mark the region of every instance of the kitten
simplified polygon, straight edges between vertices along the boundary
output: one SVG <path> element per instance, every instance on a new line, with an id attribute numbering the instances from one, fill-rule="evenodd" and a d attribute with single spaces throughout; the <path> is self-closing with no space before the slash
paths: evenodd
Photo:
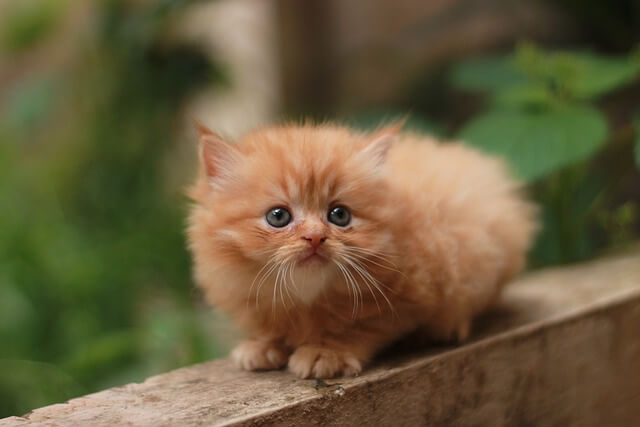
<path id="1" fill-rule="evenodd" d="M 257 370 L 287 368 L 299 377 L 327 378 L 342 375 L 357 375 L 380 348 L 415 330 L 435 340 L 467 339 L 473 317 L 494 302 L 502 286 L 523 268 L 526 253 L 536 229 L 535 207 L 521 196 L 519 184 L 509 176 L 502 162 L 458 143 L 445 143 L 400 131 L 401 125 L 389 126 L 370 135 L 328 124 L 272 127 L 249 133 L 233 145 L 200 125 L 200 173 L 189 194 L 195 202 L 189 218 L 188 237 L 193 254 L 195 279 L 212 305 L 231 316 L 249 336 L 232 351 L 232 357 L 242 369 Z"/>

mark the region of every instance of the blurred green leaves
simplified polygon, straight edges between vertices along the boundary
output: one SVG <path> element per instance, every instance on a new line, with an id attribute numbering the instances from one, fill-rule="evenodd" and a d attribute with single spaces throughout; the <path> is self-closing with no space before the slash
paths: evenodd
<path id="1" fill-rule="evenodd" d="M 64 401 L 86 392 L 73 378 L 52 364 L 22 360 L 0 359 L 0 415 L 24 414 L 26 408 L 36 408 L 53 402 Z"/>
<path id="2" fill-rule="evenodd" d="M 48 36 L 64 11 L 68 2 L 65 0 L 21 0 L 10 2 L 5 8 L 5 12 L 0 19 L 0 45 L 7 51 L 11 53 L 16 53 L 29 48 Z"/>
<path id="3" fill-rule="evenodd" d="M 31 300 L 25 295 L 23 291 L 14 284 L 9 281 L 7 277 L 2 277 L 0 280 L 0 342 L 4 345 L 3 357 L 19 357 L 25 354 L 30 348 L 30 341 L 38 326 L 36 309 Z M 0 364 L 0 370 L 3 369 Z"/>
<path id="4" fill-rule="evenodd" d="M 637 206 L 633 202 L 621 200 L 616 188 L 623 179 L 631 174 L 623 153 L 634 151 L 633 142 L 626 136 L 631 134 L 623 129 L 630 124 L 617 124 L 618 131 L 612 130 L 598 101 L 635 81 L 640 73 L 640 61 L 636 54 L 615 57 L 580 51 L 546 51 L 530 43 L 521 43 L 513 54 L 468 60 L 455 65 L 449 80 L 456 89 L 484 94 L 488 108 L 464 124 L 457 134 L 459 138 L 480 149 L 505 158 L 516 174 L 530 183 L 531 190 L 542 209 L 543 227 L 531 256 L 533 266 L 573 262 L 588 257 L 604 246 L 620 246 L 633 240 Z M 599 164 L 604 160 L 619 163 L 605 168 Z M 638 139 L 636 131 L 635 153 L 638 158 Z"/>
<path id="5" fill-rule="evenodd" d="M 112 0 L 93 4 L 94 22 L 85 38 L 67 42 L 71 60 L 55 70 L 42 69 L 21 79 L 0 103 L 3 113 L 0 117 L 0 340 L 0 416 L 19 415 L 33 408 L 112 385 L 138 380 L 153 374 L 215 356 L 221 351 L 207 328 L 208 319 L 192 307 L 195 299 L 183 234 L 186 198 L 166 185 L 166 166 L 182 123 L 181 110 L 190 95 L 205 85 L 221 84 L 223 73 L 199 48 L 168 37 L 173 22 L 193 1 L 169 1 L 137 2 Z M 33 17 L 23 19 L 39 31 L 13 31 L 21 53 L 49 34 L 50 25 Z"/>
<path id="6" fill-rule="evenodd" d="M 512 55 L 506 56 L 496 56 L 471 58 L 458 63 L 451 71 L 450 80 L 451 84 L 457 89 L 475 92 L 496 92 L 508 87 L 516 86 L 526 82 L 526 77 L 515 66 Z"/>
<path id="7" fill-rule="evenodd" d="M 505 56 L 470 60 L 457 65 L 452 71 L 451 83 L 459 89 L 488 93 L 491 108 L 487 112 L 471 120 L 460 130 L 460 137 L 471 144 L 492 153 L 505 157 L 521 177 L 530 181 L 536 180 L 562 168 L 584 160 L 597 151 L 605 142 L 608 132 L 606 120 L 600 111 L 589 103 L 590 99 L 596 98 L 630 83 L 640 73 L 640 62 L 632 55 L 628 57 L 605 57 L 586 52 L 546 52 L 533 45 L 525 43 L 520 45 L 514 54 Z"/>
<path id="8" fill-rule="evenodd" d="M 584 106 L 567 106 L 545 111 L 497 110 L 482 115 L 465 126 L 459 135 L 461 139 L 484 150 L 507 158 L 518 175 L 527 180 L 535 180 L 561 168 L 587 158 L 602 146 L 607 135 L 607 125 L 602 115 L 595 108 Z"/>
<path id="9" fill-rule="evenodd" d="M 599 97 L 630 83 L 636 78 L 640 69 L 640 61 L 635 56 L 623 57 L 604 57 L 588 52 L 583 53 L 565 54 L 562 57 L 566 64 L 568 71 L 562 84 L 566 85 L 568 93 L 575 98 L 587 100 Z"/>
<path id="10" fill-rule="evenodd" d="M 568 51 L 545 51 L 530 43 L 521 43 L 513 54 L 489 57 L 473 58 L 458 63 L 451 72 L 450 81 L 455 88 L 473 92 L 487 92 L 491 97 L 513 99 L 509 96 L 505 96 L 504 92 L 517 92 L 538 93 L 532 99 L 544 98 L 547 102 L 551 100 L 586 100 L 595 98 L 628 84 L 636 78 L 640 69 L 640 60 L 633 54 L 624 57 L 602 56 L 590 52 Z M 540 95 L 541 92 L 547 92 L 548 97 Z M 522 103 L 527 104 L 525 96 Z"/>

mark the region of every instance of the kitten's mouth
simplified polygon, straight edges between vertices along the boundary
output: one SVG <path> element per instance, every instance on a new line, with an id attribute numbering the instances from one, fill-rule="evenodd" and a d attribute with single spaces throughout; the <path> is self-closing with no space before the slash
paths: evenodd
<path id="1" fill-rule="evenodd" d="M 298 265 L 303 266 L 321 266 L 326 264 L 330 261 L 326 257 L 316 252 L 314 252 L 304 257 L 298 261 Z"/>

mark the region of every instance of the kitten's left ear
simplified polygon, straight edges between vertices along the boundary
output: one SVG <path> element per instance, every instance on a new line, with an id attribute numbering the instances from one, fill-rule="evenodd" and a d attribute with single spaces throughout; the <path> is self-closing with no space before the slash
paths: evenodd
<path id="1" fill-rule="evenodd" d="M 375 132 L 367 143 L 362 151 L 362 154 L 371 158 L 375 161 L 378 166 L 384 164 L 386 157 L 388 151 L 400 132 L 406 121 L 407 120 L 402 120 L 387 126 Z"/>
<path id="2" fill-rule="evenodd" d="M 220 136 L 199 122 L 195 120 L 195 126 L 199 134 L 199 154 L 201 163 L 206 174 L 213 184 L 232 178 L 232 171 L 239 159 L 240 155 L 236 147 L 226 141 Z"/>

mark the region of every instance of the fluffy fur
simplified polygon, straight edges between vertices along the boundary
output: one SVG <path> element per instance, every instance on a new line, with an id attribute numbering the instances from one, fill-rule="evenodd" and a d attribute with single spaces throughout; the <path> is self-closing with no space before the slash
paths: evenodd
<path id="1" fill-rule="evenodd" d="M 493 302 L 503 285 L 523 268 L 525 256 L 535 230 L 534 207 L 521 196 L 518 183 L 509 176 L 502 162 L 458 143 L 443 143 L 408 133 L 400 133 L 400 126 L 391 126 L 369 135 L 333 125 L 268 127 L 248 134 L 232 145 L 200 125 L 200 173 L 189 193 L 195 202 L 189 220 L 188 236 L 194 259 L 194 276 L 210 304 L 231 316 L 249 336 L 231 353 L 238 366 L 250 370 L 278 369 L 287 366 L 296 376 L 321 378 L 358 374 L 379 349 L 412 331 L 422 332 L 432 339 L 467 339 L 473 317 Z M 268 225 L 264 213 L 276 206 L 289 208 L 293 222 L 282 229 Z M 353 221 L 345 228 L 327 222 L 327 211 L 338 204 L 349 208 Z M 309 234 L 325 239 L 310 262 Z"/>

